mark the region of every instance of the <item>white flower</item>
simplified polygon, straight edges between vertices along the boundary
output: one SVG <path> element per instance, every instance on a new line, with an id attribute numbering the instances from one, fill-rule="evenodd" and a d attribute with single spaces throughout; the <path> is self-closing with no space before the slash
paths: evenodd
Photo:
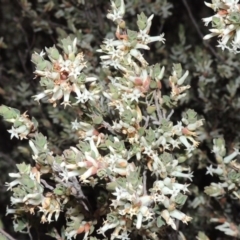
<path id="1" fill-rule="evenodd" d="M 146 44 L 157 41 L 159 41 L 163 43 L 165 43 L 166 38 L 165 40 L 164 35 L 164 34 L 163 32 L 160 36 L 156 36 L 148 37 L 148 38 L 146 42 Z"/>
<path id="2" fill-rule="evenodd" d="M 97 78 L 95 77 L 86 77 L 85 82 L 92 82 L 97 80 Z"/>
<path id="3" fill-rule="evenodd" d="M 172 218 L 171 218 L 169 213 L 168 210 L 163 210 L 161 213 L 162 218 L 166 221 L 167 224 L 171 226 L 174 230 L 176 230 L 176 226 Z"/>
<path id="4" fill-rule="evenodd" d="M 11 130 L 7 130 L 10 134 L 11 132 L 11 134 L 10 138 L 13 139 L 11 138 L 16 137 L 18 140 L 19 138 L 18 134 L 17 129 L 15 129 L 12 125 L 12 129 Z"/>
<path id="5" fill-rule="evenodd" d="M 151 147 L 152 146 L 146 146 L 144 152 L 143 153 L 149 156 L 153 155 L 154 153 L 154 152 Z"/>
<path id="6" fill-rule="evenodd" d="M 6 215 L 11 214 L 16 214 L 14 213 L 18 210 L 15 209 L 12 209 L 8 208 L 8 207 L 7 205 L 6 214 Z"/>
<path id="7" fill-rule="evenodd" d="M 43 57 L 46 53 L 42 50 L 39 55 L 39 56 Z"/>
<path id="8" fill-rule="evenodd" d="M 176 171 L 174 171 L 170 173 L 171 176 L 180 177 L 187 178 L 191 181 L 192 181 L 193 175 L 192 171 L 191 173 L 184 173 Z"/>
<path id="9" fill-rule="evenodd" d="M 224 158 L 224 163 L 227 164 L 231 161 L 237 156 L 240 155 L 240 153 L 238 149 L 234 149 L 234 152 L 232 153 L 228 156 Z"/>
<path id="10" fill-rule="evenodd" d="M 69 71 L 71 71 L 69 75 L 69 77 L 72 76 L 75 78 L 73 79 L 78 79 L 76 78 L 80 75 L 82 68 L 83 70 L 83 66 L 79 66 L 74 68 L 73 68 Z"/>
<path id="11" fill-rule="evenodd" d="M 125 7 L 124 0 L 121 0 L 121 3 L 119 8 L 117 10 L 117 8 L 114 2 L 112 1 L 111 0 L 112 10 L 113 8 L 112 13 L 108 13 L 107 16 L 107 18 L 112 20 L 113 21 L 114 21 L 122 19 L 125 12 Z"/>
<path id="12" fill-rule="evenodd" d="M 192 218 L 188 216 L 182 212 L 176 209 L 170 212 L 170 216 L 182 221 L 182 222 L 188 224 L 186 223 L 192 219 Z"/>
<path id="13" fill-rule="evenodd" d="M 116 236 L 117 239 L 126 240 L 130 240 L 129 236 L 128 238 L 129 234 L 125 231 L 124 230 L 121 234 L 121 235 Z"/>
<path id="14" fill-rule="evenodd" d="M 235 227 L 235 225 L 233 229 L 230 223 L 226 221 L 226 222 L 216 227 L 215 228 L 223 232 L 227 235 L 235 237 L 237 237 L 238 233 L 237 227 Z"/>
<path id="15" fill-rule="evenodd" d="M 36 100 L 39 104 L 39 100 L 45 97 L 46 95 L 47 94 L 43 92 L 41 93 L 40 93 L 36 95 L 33 96 L 35 102 Z"/>
<path id="16" fill-rule="evenodd" d="M 129 194 L 124 188 L 120 187 L 116 187 L 115 192 L 112 194 L 116 196 L 118 201 L 121 199 L 127 199 L 129 195 Z"/>
<path id="17" fill-rule="evenodd" d="M 22 184 L 21 181 L 22 180 L 17 179 L 9 183 L 6 182 L 5 184 L 8 188 L 7 187 L 7 191 L 12 189 L 13 187 L 17 185 Z"/>
<path id="18" fill-rule="evenodd" d="M 135 99 L 136 102 L 138 102 L 138 100 L 141 96 L 141 94 L 140 90 L 136 89 L 135 88 L 131 94 L 129 94 L 130 100 L 132 103 Z"/>
<path id="19" fill-rule="evenodd" d="M 78 102 L 84 103 L 88 101 L 89 100 L 93 101 L 94 99 L 94 94 L 86 89 L 84 89 L 83 93 L 80 93 L 79 91 L 77 98 L 76 96 L 77 102 L 75 103 L 80 103 Z"/>
<path id="20" fill-rule="evenodd" d="M 84 96 L 85 101 L 91 100 L 92 102 L 94 99 L 94 94 L 86 89 L 84 89 L 83 96 L 84 94 L 83 98 Z"/>
<path id="21" fill-rule="evenodd" d="M 80 125 L 77 121 L 77 120 L 76 118 L 74 122 L 71 122 L 72 126 L 72 130 L 78 130 Z"/>
<path id="22" fill-rule="evenodd" d="M 72 62 L 70 60 L 67 60 L 63 61 L 63 62 L 59 64 L 61 68 L 60 70 L 62 71 L 66 71 L 69 72 L 70 70 L 70 68 L 69 68 Z"/>
<path id="23" fill-rule="evenodd" d="M 208 24 L 212 21 L 213 17 L 213 16 L 205 18 L 202 19 L 203 21 L 204 22 L 206 23 L 203 25 L 208 26 Z"/>

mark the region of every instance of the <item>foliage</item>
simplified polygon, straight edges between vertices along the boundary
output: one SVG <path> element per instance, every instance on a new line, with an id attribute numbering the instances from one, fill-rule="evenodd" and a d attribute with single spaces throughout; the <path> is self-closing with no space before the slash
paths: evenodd
<path id="1" fill-rule="evenodd" d="M 4 36 L 0 37 L 1 58 L 5 60 L 1 67 L 3 80 L 0 87 L 3 103 L 0 107 L 0 114 L 6 123 L 7 131 L 14 143 L 14 151 L 1 152 L 1 169 L 9 174 L 9 179 L 4 174 L 2 179 L 10 196 L 5 213 L 12 218 L 14 232 L 27 233 L 30 239 L 47 239 L 41 232 L 46 232 L 50 239 L 166 239 L 195 239 L 202 240 L 215 239 L 219 233 L 219 239 L 240 238 L 239 217 L 235 209 L 239 206 L 240 195 L 239 134 L 239 65 L 237 56 L 239 52 L 239 0 L 214 0 L 206 5 L 215 11 L 215 15 L 204 19 L 205 25 L 212 23 L 211 33 L 203 38 L 221 37 L 218 47 L 225 51 L 216 51 L 207 41 L 203 47 L 192 27 L 174 23 L 174 29 L 168 19 L 185 19 L 185 15 L 180 16 L 174 11 L 179 6 L 173 1 L 125 1 L 121 0 L 109 1 L 19 1 L 20 13 L 4 0 L 6 12 L 2 16 L 2 22 L 9 22 L 14 11 L 17 26 L 7 28 L 3 25 Z M 191 20 L 197 25 L 187 1 L 183 0 Z M 10 54 L 17 52 L 21 63 Z M 11 164 L 8 169 L 3 162 L 8 160 Z M 1 235 L 8 236 L 1 225 Z M 18 36 L 13 38 L 15 28 Z M 29 82 L 34 72 L 34 80 Z M 197 26 L 200 36 L 202 30 Z"/>

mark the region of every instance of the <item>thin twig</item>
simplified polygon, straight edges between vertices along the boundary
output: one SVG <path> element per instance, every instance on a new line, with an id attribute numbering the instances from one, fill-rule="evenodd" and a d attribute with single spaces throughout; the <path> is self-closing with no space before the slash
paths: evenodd
<path id="1" fill-rule="evenodd" d="M 116 133 L 112 128 L 110 124 L 105 121 L 102 122 L 102 123 L 105 128 L 114 135 L 116 135 Z"/>
<path id="2" fill-rule="evenodd" d="M 67 188 L 71 190 L 71 195 L 75 197 L 76 200 L 82 204 L 86 211 L 90 212 L 92 210 L 91 207 L 91 206 L 88 200 L 84 194 L 81 188 L 81 186 L 76 177 L 71 177 L 66 183 L 60 176 L 60 172 L 62 172 L 64 171 L 62 167 L 60 165 L 56 164 L 55 163 L 52 167 L 56 174 L 55 179 L 55 181 L 60 183 L 63 185 Z M 87 206 L 86 204 L 87 202 Z"/>
<path id="3" fill-rule="evenodd" d="M 18 56 L 23 69 L 26 74 L 29 73 L 25 65 L 26 61 L 26 56 L 22 56 L 20 50 L 16 53 L 18 53 Z"/>
<path id="4" fill-rule="evenodd" d="M 72 180 L 67 183 L 72 186 L 70 187 L 71 191 L 71 194 L 84 206 L 85 210 L 89 212 L 91 211 L 90 206 L 90 204 L 87 198 L 84 194 L 81 188 L 81 186 L 76 177 L 71 177 L 70 180 Z M 86 204 L 87 202 L 88 206 Z"/>
<path id="5" fill-rule="evenodd" d="M 145 119 L 144 117 L 145 122 L 144 126 L 145 130 L 148 126 L 149 122 L 149 117 L 148 115 Z"/>
<path id="6" fill-rule="evenodd" d="M 208 48 L 215 57 L 222 61 L 224 61 L 224 59 L 219 55 L 217 53 L 208 43 L 203 40 L 204 35 L 202 33 L 195 19 L 192 14 L 191 10 L 186 0 L 182 0 L 183 3 L 187 10 L 189 16 L 197 31 L 199 35 L 203 41 L 204 45 Z"/>
<path id="7" fill-rule="evenodd" d="M 159 122 L 161 122 L 162 118 L 163 118 L 160 107 L 158 100 L 160 99 L 158 99 L 159 95 L 159 92 L 156 92 L 155 90 L 154 95 L 155 104 L 156 108 Z"/>
<path id="8" fill-rule="evenodd" d="M 0 227 L 0 234 L 4 235 L 8 240 L 17 240 L 11 236 L 6 232 L 2 229 Z"/>
<path id="9" fill-rule="evenodd" d="M 59 240 L 63 240 L 63 238 L 61 237 L 55 227 L 54 230 L 52 231 L 54 231 L 56 235 L 56 239 Z"/>
<path id="10" fill-rule="evenodd" d="M 173 108 L 169 114 L 166 119 L 169 120 L 170 120 L 170 119 L 174 112 Z"/>
<path id="11" fill-rule="evenodd" d="M 147 181 L 147 175 L 146 177 L 147 172 L 145 168 L 143 174 L 143 192 L 144 190 L 143 195 L 147 195 L 147 185 L 146 187 Z"/>
<path id="12" fill-rule="evenodd" d="M 30 239 L 31 240 L 33 240 L 32 233 L 31 235 L 30 228 L 32 227 L 28 226 L 27 229 L 28 235 Z"/>
<path id="13" fill-rule="evenodd" d="M 41 179 L 41 183 L 47 188 L 51 190 L 54 190 L 54 187 L 50 186 L 44 179 Z"/>

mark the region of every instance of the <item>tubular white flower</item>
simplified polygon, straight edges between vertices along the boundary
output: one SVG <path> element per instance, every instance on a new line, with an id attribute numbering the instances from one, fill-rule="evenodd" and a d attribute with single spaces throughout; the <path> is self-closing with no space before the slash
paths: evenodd
<path id="1" fill-rule="evenodd" d="M 34 141 L 29 140 L 29 145 L 34 153 L 34 156 L 38 156 L 39 152 L 34 143 L 32 142 Z"/>
<path id="2" fill-rule="evenodd" d="M 230 223 L 226 221 L 227 222 L 222 223 L 224 224 L 219 225 L 216 227 L 215 228 L 223 232 L 227 235 L 235 237 L 237 237 L 238 233 L 237 227 L 233 228 L 232 230 L 231 225 Z"/>
<path id="3" fill-rule="evenodd" d="M 98 155 L 100 155 L 94 142 L 93 139 L 90 139 L 89 141 L 91 149 L 91 151 L 92 149 L 95 154 L 96 158 L 100 156 Z"/>
<path id="4" fill-rule="evenodd" d="M 224 29 L 222 33 L 224 34 L 222 35 L 228 35 L 229 34 L 236 29 L 236 26 L 234 24 L 230 24 L 232 25 L 229 25 Z"/>
<path id="5" fill-rule="evenodd" d="M 153 42 L 159 41 L 163 43 L 165 43 L 164 33 L 163 32 L 160 36 L 156 36 L 148 37 L 147 41 L 146 42 L 147 44 Z"/>
<path id="6" fill-rule="evenodd" d="M 143 214 L 140 212 L 138 212 L 137 217 L 137 219 L 136 228 L 139 229 L 141 228 L 143 218 Z"/>
<path id="7" fill-rule="evenodd" d="M 188 187 L 190 184 L 182 184 L 178 183 L 174 183 L 172 184 L 175 189 L 179 189 L 179 190 L 183 191 L 184 195 L 186 192 L 189 192 Z"/>
<path id="8" fill-rule="evenodd" d="M 149 195 L 143 195 L 145 196 L 141 196 L 139 200 L 141 201 L 139 202 L 143 205 L 141 206 L 147 206 L 152 203 L 152 197 Z"/>
<path id="9" fill-rule="evenodd" d="M 166 221 L 167 224 L 171 226 L 174 230 L 176 230 L 176 226 L 173 220 L 170 216 L 169 212 L 167 210 L 163 210 L 161 213 L 162 218 Z"/>
<path id="10" fill-rule="evenodd" d="M 227 164 L 231 161 L 238 155 L 240 155 L 239 150 L 238 149 L 234 149 L 234 152 L 229 155 L 230 156 L 224 157 L 224 163 Z"/>
<path id="11" fill-rule="evenodd" d="M 22 201 L 24 202 L 28 201 L 29 203 L 30 204 L 37 205 L 41 203 L 43 199 L 43 197 L 41 193 L 31 193 L 33 194 L 28 194 L 24 197 Z"/>
<path id="12" fill-rule="evenodd" d="M 50 100 L 50 101 L 55 102 L 57 100 L 61 99 L 63 96 L 63 91 L 60 86 L 55 86 L 53 90 L 53 95 Z"/>
<path id="13" fill-rule="evenodd" d="M 114 172 L 122 176 L 126 176 L 128 172 L 127 173 L 127 169 L 121 168 L 115 168 L 117 167 L 113 168 L 113 172 Z"/>
<path id="14" fill-rule="evenodd" d="M 170 187 L 171 187 L 173 183 L 171 178 L 167 177 L 163 180 L 164 185 Z"/>
<path id="15" fill-rule="evenodd" d="M 223 174 L 223 170 L 219 165 L 217 168 L 213 168 L 211 164 L 208 168 L 207 166 L 207 170 L 206 174 L 210 174 L 212 177 L 214 172 L 216 174 L 218 175 L 222 175 Z"/>
<path id="16" fill-rule="evenodd" d="M 236 32 L 234 39 L 234 44 L 239 44 L 240 42 L 240 28 L 238 28 L 237 27 Z"/>
<path id="17" fill-rule="evenodd" d="M 22 184 L 21 181 L 22 180 L 17 179 L 9 183 L 6 182 L 5 184 L 8 188 L 7 187 L 7 191 L 12 189 L 13 187 L 17 185 Z"/>
<path id="18" fill-rule="evenodd" d="M 190 148 L 191 146 L 189 142 L 188 142 L 186 137 L 184 136 L 180 136 L 179 139 L 180 140 L 182 144 L 185 144 L 183 145 L 187 148 Z"/>
<path id="19" fill-rule="evenodd" d="M 176 171 L 174 171 L 170 173 L 171 176 L 180 177 L 187 178 L 191 181 L 192 181 L 193 175 L 192 171 L 191 173 L 184 173 Z"/>
<path id="20" fill-rule="evenodd" d="M 131 49 L 130 52 L 131 55 L 137 59 L 145 66 L 149 65 L 148 64 L 145 60 L 140 52 L 141 51 L 139 51 L 136 49 Z"/>
<path id="21" fill-rule="evenodd" d="M 209 3 L 204 1 L 205 5 L 213 9 L 214 11 L 214 4 Z"/>
<path id="22" fill-rule="evenodd" d="M 176 209 L 170 212 L 170 216 L 182 221 L 182 222 L 187 224 L 187 222 L 189 222 L 192 218 L 188 216 L 182 212 Z"/>
<path id="23" fill-rule="evenodd" d="M 23 176 L 19 173 L 9 173 L 9 176 L 13 178 L 21 178 Z"/>
<path id="24" fill-rule="evenodd" d="M 6 214 L 5 215 L 11 214 L 15 214 L 17 210 L 16 209 L 12 209 L 8 208 L 8 205 L 6 209 Z"/>
<path id="25" fill-rule="evenodd" d="M 199 120 L 194 123 L 192 123 L 187 125 L 188 130 L 193 131 L 197 129 L 198 128 L 203 125 L 203 119 L 201 119 Z"/>
<path id="26" fill-rule="evenodd" d="M 106 237 L 105 234 L 106 231 L 113 228 L 117 227 L 119 225 L 118 221 L 117 223 L 111 223 L 111 224 L 106 221 L 104 222 L 104 226 L 98 229 L 97 232 L 98 234 L 102 234 L 105 238 Z"/>
<path id="27" fill-rule="evenodd" d="M 206 35 L 202 38 L 205 40 L 207 40 L 218 35 L 218 33 L 211 33 Z"/>
<path id="28" fill-rule="evenodd" d="M 141 49 L 150 50 L 150 48 L 146 45 L 141 43 L 137 43 L 135 47 L 135 49 Z"/>
<path id="29" fill-rule="evenodd" d="M 46 95 L 47 94 L 43 92 L 41 93 L 40 93 L 36 95 L 33 96 L 35 102 L 36 100 L 39 104 L 39 100 L 45 97 Z"/>
<path id="30" fill-rule="evenodd" d="M 93 157 L 92 157 L 87 153 L 85 153 L 86 160 L 92 163 L 93 166 L 98 167 L 98 164 Z"/>
<path id="31" fill-rule="evenodd" d="M 211 17 L 203 18 L 203 22 L 205 22 L 205 24 L 203 25 L 208 26 L 208 24 L 212 21 L 213 17 L 212 15 Z"/>
<path id="32" fill-rule="evenodd" d="M 22 198 L 17 198 L 11 197 L 10 200 L 11 200 L 11 204 L 14 205 L 18 204 L 23 202 Z"/>
<path id="33" fill-rule="evenodd" d="M 166 187 L 163 187 L 161 191 L 162 193 L 162 194 L 166 195 L 170 195 L 173 194 L 173 190 L 165 186 Z"/>

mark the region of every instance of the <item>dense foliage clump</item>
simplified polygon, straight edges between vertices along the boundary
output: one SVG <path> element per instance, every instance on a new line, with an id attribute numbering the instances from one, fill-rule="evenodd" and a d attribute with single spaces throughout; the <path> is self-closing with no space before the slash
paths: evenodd
<path id="1" fill-rule="evenodd" d="M 2 6 L 0 33 L 0 89 L 1 141 L 0 148 L 2 194 L 0 200 L 6 208 L 1 212 L 0 233 L 4 239 L 27 239 L 82 239 L 87 240 L 114 239 L 196 239 L 200 240 L 240 238 L 239 217 L 238 211 L 240 198 L 239 128 L 239 90 L 240 6 L 237 0 L 213 0 L 209 3 L 190 3 L 186 0 L 178 1 L 163 0 L 129 1 L 119 0 L 109 1 L 10 1 L 1 0 Z M 218 37 L 217 44 L 205 41 L 213 37 Z M 8 226 L 7 222 L 13 223 L 13 230 Z M 208 6 L 213 12 L 208 11 Z"/>

